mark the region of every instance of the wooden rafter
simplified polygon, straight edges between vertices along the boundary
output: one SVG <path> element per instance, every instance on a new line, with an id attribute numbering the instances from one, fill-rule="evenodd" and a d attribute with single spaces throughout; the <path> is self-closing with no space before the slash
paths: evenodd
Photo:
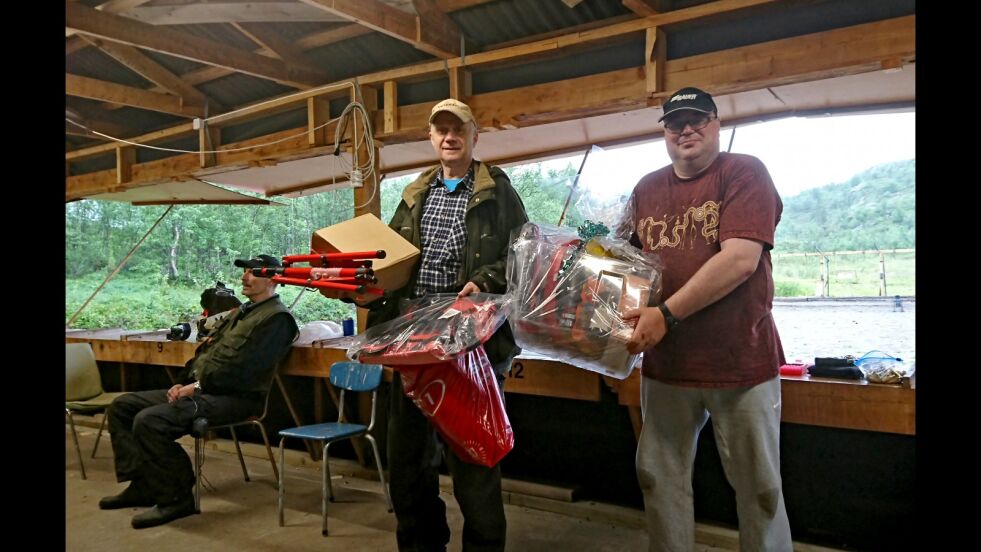
<path id="1" fill-rule="evenodd" d="M 458 51 L 461 32 L 457 24 L 443 11 L 435 4 L 434 0 L 411 0 L 417 12 L 417 37 L 420 42 L 434 44 L 444 40 L 448 44 L 456 43 Z"/>
<path id="2" fill-rule="evenodd" d="M 915 16 L 896 18 L 667 61 L 663 86 L 668 90 L 687 85 L 699 86 L 720 96 L 754 90 L 881 70 L 884 60 L 900 59 L 901 65 L 915 61 Z M 634 67 L 553 82 L 474 95 L 468 100 L 481 127 L 527 126 L 646 108 L 647 86 L 643 67 Z M 214 171 L 261 161 L 287 160 L 324 154 L 310 147 L 305 138 L 284 140 L 299 129 L 287 129 L 278 132 L 225 146 L 231 148 L 283 140 L 260 150 L 220 153 Z M 133 165 L 133 186 L 200 172 L 196 153 Z M 432 103 L 398 106 L 399 126 L 404 130 L 395 135 L 378 134 L 376 138 L 390 144 L 425 138 L 409 134 L 422 132 Z M 90 195 L 116 186 L 112 170 L 67 177 L 66 199 Z M 97 151 L 106 152 L 104 145 L 66 154 L 66 160 L 81 158 Z M 384 128 L 383 111 L 375 111 L 375 128 Z M 543 150 L 539 155 L 551 153 Z"/>
<path id="3" fill-rule="evenodd" d="M 340 28 L 317 32 L 303 37 L 296 41 L 295 46 L 303 51 L 372 32 L 372 30 L 357 24 L 353 24 Z M 437 8 L 444 13 L 449 13 L 485 4 L 496 0 L 435 0 Z M 69 39 L 66 46 L 66 54 L 71 54 L 88 46 L 87 42 Z M 150 0 L 120 0 L 120 4 L 127 1 L 140 5 Z M 122 13 L 119 11 L 106 10 L 105 4 L 96 8 L 111 13 Z"/>
<path id="4" fill-rule="evenodd" d="M 312 71 L 319 70 L 311 60 L 305 56 L 301 50 L 287 41 L 264 25 L 255 23 L 231 23 L 235 28 L 247 36 L 258 45 L 269 51 L 288 64 L 301 67 L 305 67 Z"/>
<path id="5" fill-rule="evenodd" d="M 151 0 L 109 0 L 96 7 L 96 9 L 110 13 L 122 13 L 140 6 L 149 2 Z"/>
<path id="6" fill-rule="evenodd" d="M 448 69 L 459 67 L 474 67 L 483 64 L 511 61 L 554 52 L 561 48 L 580 45 L 645 31 L 651 27 L 661 27 L 775 2 L 780 0 L 721 0 L 710 5 L 700 5 L 642 19 L 620 20 L 604 27 L 572 30 L 566 34 L 514 45 L 467 56 L 466 62 L 459 58 L 451 59 L 444 62 L 425 62 L 407 67 L 384 70 L 357 77 L 363 85 L 379 84 L 388 81 L 410 78 L 416 78 L 443 73 Z M 226 70 L 215 67 L 207 67 L 187 74 L 182 77 L 191 84 L 197 84 L 229 74 Z M 100 153 L 98 146 L 69 153 L 70 158 Z M 161 131 L 149 134 L 137 141 L 147 141 L 175 135 Z M 184 130 L 173 129 L 177 133 L 182 134 Z"/>
<path id="7" fill-rule="evenodd" d="M 182 106 L 180 97 L 150 91 L 77 75 L 66 73 L 66 95 L 114 103 L 186 117 L 201 117 L 201 110 Z"/>
<path id="8" fill-rule="evenodd" d="M 91 130 L 114 137 L 127 137 L 130 133 L 125 127 L 108 121 L 78 117 L 70 117 L 70 119 L 81 125 Z M 66 135 L 82 137 L 100 140 L 108 140 L 107 138 L 94 134 L 75 124 L 69 123 L 66 119 Z"/>
<path id="9" fill-rule="evenodd" d="M 415 16 L 377 0 L 300 0 L 305 3 L 344 17 L 366 27 L 410 44 L 421 50 L 441 58 L 450 58 L 459 56 L 459 34 L 455 36 L 440 35 L 422 27 L 423 21 L 421 17 Z"/>
<path id="10" fill-rule="evenodd" d="M 344 18 L 319 10 L 298 2 L 241 2 L 213 0 L 208 2 L 197 2 L 185 4 L 144 6 L 129 10 L 125 13 L 130 18 L 154 25 L 177 25 L 215 23 L 278 22 L 330 22 L 343 21 Z"/>
<path id="11" fill-rule="evenodd" d="M 125 44 L 89 37 L 82 35 L 82 39 L 92 44 L 121 63 L 168 92 L 181 98 L 184 106 L 202 107 L 208 102 L 209 112 L 216 112 L 225 111 L 224 107 L 209 99 L 198 90 L 136 48 Z"/>
<path id="12" fill-rule="evenodd" d="M 80 33 L 155 51 L 268 79 L 298 88 L 314 85 L 324 82 L 325 76 L 301 68 L 291 67 L 281 61 L 258 55 L 212 40 L 206 39 L 164 27 L 157 27 L 75 4 L 67 4 L 66 9 L 66 27 L 74 29 Z"/>
<path id="13" fill-rule="evenodd" d="M 334 29 L 313 33 L 296 41 L 295 45 L 298 50 L 305 51 L 336 42 L 374 32 L 369 29 L 357 24 L 350 24 Z M 187 73 L 181 76 L 183 80 L 192 85 L 196 85 L 215 80 L 233 73 L 235 71 L 213 66 L 207 66 Z M 273 52 L 264 47 L 259 47 L 253 53 L 270 56 Z M 155 87 L 154 91 L 163 91 Z"/>
<path id="14" fill-rule="evenodd" d="M 107 13 L 121 13 L 139 6 L 150 1 L 151 0 L 110 0 L 95 7 L 95 9 L 103 11 Z M 70 37 L 75 34 L 75 30 L 66 28 L 66 37 Z"/>
<path id="15" fill-rule="evenodd" d="M 351 24 L 313 33 L 300 37 L 294 44 L 295 48 L 302 52 L 337 42 L 371 33 L 372 29 L 356 24 Z M 193 86 L 221 78 L 233 73 L 233 70 L 212 66 L 207 66 L 182 75 L 181 78 Z M 436 6 L 445 13 L 457 11 L 484 4 L 495 0 L 436 0 Z M 69 55 L 88 46 L 88 42 L 82 40 L 78 37 L 73 37 L 67 40 L 65 55 Z M 273 52 L 263 47 L 255 49 L 252 53 L 261 54 L 268 54 Z M 150 90 L 161 92 L 163 88 L 155 88 Z M 592 27 L 601 26 L 598 21 Z M 557 32 L 552 34 L 561 34 Z"/>

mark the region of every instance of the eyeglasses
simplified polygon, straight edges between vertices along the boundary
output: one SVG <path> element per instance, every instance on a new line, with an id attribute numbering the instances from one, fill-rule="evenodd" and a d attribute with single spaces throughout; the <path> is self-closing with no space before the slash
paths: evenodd
<path id="1" fill-rule="evenodd" d="M 699 131 L 708 125 L 711 121 L 717 118 L 709 114 L 698 114 L 687 117 L 683 116 L 664 121 L 663 125 L 666 130 L 672 133 L 677 134 L 682 132 L 687 125 L 694 131 Z"/>

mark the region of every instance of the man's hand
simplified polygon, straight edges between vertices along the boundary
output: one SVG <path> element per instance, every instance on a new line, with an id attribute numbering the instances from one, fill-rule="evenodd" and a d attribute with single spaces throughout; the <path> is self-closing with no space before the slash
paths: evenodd
<path id="1" fill-rule="evenodd" d="M 183 397 L 189 397 L 193 395 L 195 388 L 193 383 L 186 385 L 175 385 L 168 390 L 167 395 L 168 402 L 172 404 Z"/>
<path id="2" fill-rule="evenodd" d="M 663 338 L 667 331 L 663 315 L 657 307 L 644 307 L 637 309 L 633 309 L 624 313 L 623 317 L 625 321 L 636 319 L 635 328 L 627 344 L 628 353 L 635 354 L 641 353 L 657 344 Z"/>
<path id="3" fill-rule="evenodd" d="M 467 282 L 467 283 L 459 293 L 457 297 L 460 298 L 465 297 L 471 294 L 480 292 L 479 287 L 475 283 L 471 282 Z"/>

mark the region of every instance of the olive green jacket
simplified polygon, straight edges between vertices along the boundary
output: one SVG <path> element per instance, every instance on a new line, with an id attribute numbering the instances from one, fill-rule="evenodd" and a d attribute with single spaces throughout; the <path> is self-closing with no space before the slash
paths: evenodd
<path id="1" fill-rule="evenodd" d="M 464 260 L 454 288 L 459 290 L 468 282 L 474 282 L 482 292 L 501 294 L 507 289 L 506 266 L 511 237 L 528 219 L 522 200 L 512 186 L 508 177 L 501 169 L 474 160 L 474 187 L 466 208 L 467 242 L 464 249 Z M 439 165 L 424 172 L 403 190 L 402 198 L 389 226 L 421 251 L 421 222 L 423 207 Z M 387 291 L 384 297 L 365 306 L 370 309 L 367 320 L 368 328 L 399 316 L 398 300 L 409 297 L 416 283 L 421 254 L 408 282 L 400 289 Z M 497 363 L 517 354 L 520 350 L 515 344 L 509 324 L 504 324 L 484 346 L 491 363 Z"/>
<path id="2" fill-rule="evenodd" d="M 295 319 L 277 294 L 259 303 L 245 305 L 235 308 L 210 337 L 197 348 L 195 355 L 186 365 L 201 384 L 202 392 L 217 395 L 232 395 L 256 398 L 264 396 L 272 382 L 277 365 L 286 355 L 299 333 Z"/>

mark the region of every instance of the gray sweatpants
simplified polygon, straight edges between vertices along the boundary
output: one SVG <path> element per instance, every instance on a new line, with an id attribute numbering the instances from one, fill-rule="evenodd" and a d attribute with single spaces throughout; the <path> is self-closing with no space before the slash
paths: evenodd
<path id="1" fill-rule="evenodd" d="M 638 445 L 636 461 L 639 482 L 644 498 L 650 543 L 649 550 L 678 552 L 694 550 L 694 515 L 692 475 L 698 436 L 710 416 L 723 468 L 736 496 L 741 551 L 792 551 L 792 540 L 782 492 L 779 453 L 779 435 L 781 387 L 779 376 L 750 388 L 694 388 L 669 385 L 642 376 L 641 391 L 643 426 Z"/>

